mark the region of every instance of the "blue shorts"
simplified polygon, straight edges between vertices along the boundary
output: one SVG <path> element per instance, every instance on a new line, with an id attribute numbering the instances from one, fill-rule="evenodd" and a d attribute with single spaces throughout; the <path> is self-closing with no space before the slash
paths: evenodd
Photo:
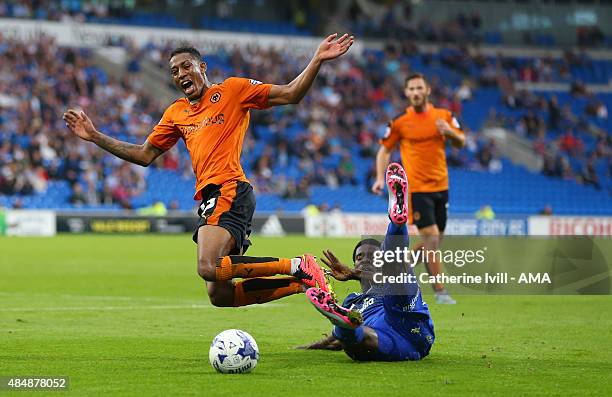
<path id="1" fill-rule="evenodd" d="M 389 318 L 389 316 L 381 316 L 371 323 L 367 325 L 377 333 L 378 337 L 378 350 L 375 360 L 388 361 L 420 360 L 428 355 L 435 338 L 432 325 L 429 319 L 419 317 L 397 316 L 391 316 L 394 318 Z"/>

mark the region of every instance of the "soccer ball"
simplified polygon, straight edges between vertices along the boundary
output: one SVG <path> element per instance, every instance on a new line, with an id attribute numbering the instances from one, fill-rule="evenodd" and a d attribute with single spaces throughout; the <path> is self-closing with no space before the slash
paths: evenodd
<path id="1" fill-rule="evenodd" d="M 247 373 L 253 370 L 257 365 L 259 358 L 259 352 L 258 347 L 253 337 L 245 331 L 233 329 L 229 329 L 222 332 L 215 337 L 210 347 L 209 354 L 209 360 L 211 365 L 220 373 Z"/>

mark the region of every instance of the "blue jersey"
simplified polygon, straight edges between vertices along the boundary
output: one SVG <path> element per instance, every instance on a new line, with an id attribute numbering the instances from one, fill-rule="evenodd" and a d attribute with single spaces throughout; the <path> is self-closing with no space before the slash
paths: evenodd
<path id="1" fill-rule="evenodd" d="M 349 330 L 336 326 L 332 334 L 344 343 L 344 348 L 348 355 L 355 360 L 371 360 L 390 361 L 419 360 L 428 355 L 435 338 L 433 325 L 427 304 L 423 300 L 420 287 L 409 264 L 389 262 L 384 264 L 383 270 L 396 275 L 403 271 L 413 278 L 408 278 L 405 283 L 397 284 L 375 284 L 365 293 L 353 293 L 345 298 L 342 306 L 348 309 L 357 310 L 363 318 L 363 324 L 354 330 Z M 408 231 L 405 225 L 389 224 L 386 237 L 380 249 L 393 251 L 397 248 L 408 247 Z M 359 342 L 359 338 L 363 338 L 363 326 L 373 329 L 378 337 L 378 348 L 376 352 L 368 352 L 366 356 L 352 349 L 351 345 Z"/>
<path id="2" fill-rule="evenodd" d="M 343 307 L 359 311 L 364 319 L 363 326 L 367 326 L 375 331 L 378 337 L 378 350 L 372 359 L 385 361 L 418 360 L 428 355 L 435 338 L 433 322 L 427 305 L 423 300 L 418 283 L 415 278 L 414 282 L 395 285 L 374 285 L 366 293 L 352 293 L 343 301 Z M 386 237 L 382 247 L 383 250 L 393 250 L 397 247 L 408 247 L 408 234 L 405 225 L 395 225 L 390 222 Z M 414 275 L 413 269 L 407 264 L 389 263 L 392 272 L 404 271 L 409 274 Z M 333 334 L 340 336 L 342 331 Z"/>
<path id="3" fill-rule="evenodd" d="M 352 293 L 347 296 L 343 303 L 343 307 L 356 310 L 360 312 L 364 320 L 364 324 L 367 325 L 368 321 L 385 314 L 387 309 L 392 315 L 401 315 L 411 317 L 430 318 L 430 314 L 427 303 L 423 301 L 420 291 L 415 295 L 382 295 L 378 293 Z"/>

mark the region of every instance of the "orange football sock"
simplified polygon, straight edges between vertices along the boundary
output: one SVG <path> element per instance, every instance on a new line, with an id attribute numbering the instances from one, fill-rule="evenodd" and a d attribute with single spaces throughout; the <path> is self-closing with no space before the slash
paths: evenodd
<path id="1" fill-rule="evenodd" d="M 234 278 L 249 278 L 278 275 L 278 274 L 287 275 L 291 275 L 291 269 L 292 259 L 286 258 L 264 257 L 236 256 L 225 256 L 218 259 L 216 270 L 216 277 L 217 281 L 225 281 Z M 293 260 L 300 260 L 295 258 Z"/>
<path id="2" fill-rule="evenodd" d="M 275 300 L 287 296 L 298 293 L 303 291 L 302 284 L 298 282 L 294 277 L 261 277 L 259 278 L 252 278 L 236 282 L 234 286 L 234 307 L 244 306 L 254 304 L 259 304 Z"/>

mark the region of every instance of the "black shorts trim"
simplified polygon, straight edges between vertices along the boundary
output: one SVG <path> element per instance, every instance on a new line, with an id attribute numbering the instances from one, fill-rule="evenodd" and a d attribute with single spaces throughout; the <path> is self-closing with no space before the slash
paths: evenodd
<path id="1" fill-rule="evenodd" d="M 436 224 L 440 232 L 444 231 L 446 226 L 448 215 L 448 209 L 449 197 L 448 190 L 437 192 L 416 192 L 410 194 L 410 206 L 412 213 L 412 222 L 420 229 Z"/>
<path id="2" fill-rule="evenodd" d="M 259 278 L 245 279 L 242 283 L 244 293 L 245 292 L 251 292 L 265 290 L 275 289 L 287 287 L 291 285 L 292 279 L 285 277 L 283 278 Z"/>

